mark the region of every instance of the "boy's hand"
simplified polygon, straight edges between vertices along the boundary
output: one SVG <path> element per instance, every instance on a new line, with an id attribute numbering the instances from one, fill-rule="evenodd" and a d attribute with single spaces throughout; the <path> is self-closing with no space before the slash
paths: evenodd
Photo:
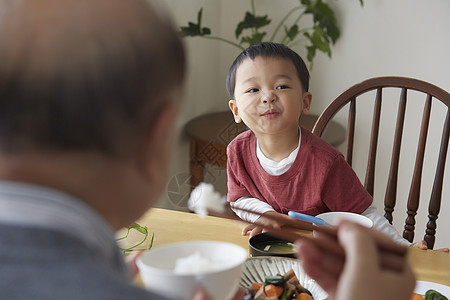
<path id="1" fill-rule="evenodd" d="M 428 243 L 424 240 L 422 240 L 418 242 L 412 244 L 411 247 L 415 247 L 420 249 L 422 250 L 426 250 L 428 249 L 427 244 Z M 440 248 L 435 250 L 438 251 L 449 253 L 450 251 L 450 249 L 448 248 Z"/>
<path id="2" fill-rule="evenodd" d="M 244 227 L 242 231 L 242 235 L 246 235 L 249 234 L 251 238 L 253 236 L 263 232 L 263 228 L 259 226 L 252 224 Z"/>
<path id="3" fill-rule="evenodd" d="M 287 215 L 272 211 L 270 211 L 265 213 L 255 221 L 255 224 L 252 224 L 245 227 L 244 228 L 242 232 L 243 235 L 247 235 L 249 232 L 251 237 L 257 234 L 264 232 L 263 227 L 281 228 L 287 224 L 288 220 L 292 220 L 292 218 Z M 276 221 L 266 217 L 272 215 L 276 215 L 279 220 L 280 221 Z M 285 218 L 286 222 L 283 221 Z"/>

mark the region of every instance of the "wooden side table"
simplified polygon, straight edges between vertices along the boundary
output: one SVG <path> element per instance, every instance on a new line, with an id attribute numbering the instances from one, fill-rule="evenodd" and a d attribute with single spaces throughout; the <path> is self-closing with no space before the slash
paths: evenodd
<path id="1" fill-rule="evenodd" d="M 186 124 L 185 130 L 190 139 L 190 183 L 192 189 L 203 181 L 204 175 L 205 165 L 208 164 L 224 168 L 226 168 L 226 147 L 237 135 L 248 129 L 243 123 L 235 123 L 231 111 L 225 111 L 202 115 L 190 121 Z M 323 137 L 325 141 L 335 147 L 340 145 L 345 140 L 345 129 L 338 123 L 331 121 Z M 300 125 L 306 129 L 311 130 L 319 116 L 313 115 L 302 115 L 300 119 Z"/>

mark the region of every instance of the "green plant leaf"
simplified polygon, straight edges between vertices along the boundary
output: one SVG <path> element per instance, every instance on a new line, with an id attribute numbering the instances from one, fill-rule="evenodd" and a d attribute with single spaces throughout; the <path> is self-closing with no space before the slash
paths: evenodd
<path id="1" fill-rule="evenodd" d="M 188 22 L 188 26 L 186 27 L 180 27 L 181 31 L 181 35 L 184 37 L 191 36 L 191 37 L 198 36 L 203 36 L 212 34 L 210 28 L 205 27 L 201 28 L 202 14 L 203 8 L 201 8 L 198 13 L 197 16 L 197 24 L 190 22 Z"/>
<path id="2" fill-rule="evenodd" d="M 326 38 L 330 37 L 333 43 L 334 44 L 340 35 L 340 31 L 337 25 L 337 21 L 335 17 L 334 12 L 328 5 L 321 0 L 316 0 L 314 1 L 308 1 L 307 8 L 304 12 L 308 14 L 312 14 L 314 24 L 320 26 L 326 36 Z"/>
<path id="3" fill-rule="evenodd" d="M 314 29 L 313 30 L 312 35 L 308 32 L 304 34 L 310 42 L 312 47 L 321 51 L 325 53 L 330 57 L 331 57 L 331 48 L 329 42 L 325 37 L 324 33 L 321 27 L 317 25 L 312 28 Z M 309 59 L 311 53 L 313 58 L 315 54 L 315 49 L 313 53 L 308 47 L 308 61 Z"/>
<path id="4" fill-rule="evenodd" d="M 311 0 L 300 0 L 301 4 L 305 6 L 310 6 L 311 4 Z"/>
<path id="5" fill-rule="evenodd" d="M 290 41 L 293 41 L 295 39 L 299 32 L 299 28 L 297 24 L 295 24 L 288 29 L 285 25 L 285 33 L 287 37 L 288 37 Z"/>
<path id="6" fill-rule="evenodd" d="M 340 36 L 340 32 L 336 18 L 333 9 L 327 4 L 327 0 L 298 0 L 298 5 L 291 9 L 281 20 L 270 37 L 270 41 L 273 41 L 279 30 L 284 27 L 284 35 L 280 40 L 281 43 L 285 43 L 290 47 L 299 43 L 303 33 L 309 42 L 303 46 L 307 49 L 308 57 L 312 68 L 312 62 L 316 54 L 317 50 L 324 52 L 331 58 L 331 45 L 335 43 Z M 234 46 L 241 50 L 245 50 L 243 44 L 252 44 L 266 40 L 266 32 L 260 32 L 259 29 L 271 23 L 271 19 L 267 15 L 261 16 L 256 16 L 255 1 L 251 0 L 251 12 L 246 12 L 242 21 L 238 23 L 235 30 L 236 42 L 220 37 L 212 36 L 210 28 L 201 26 L 202 18 L 202 9 L 200 9 L 197 15 L 197 23 L 189 22 L 187 27 L 181 27 L 181 34 L 184 36 L 200 36 L 209 39 L 218 40 Z M 298 23 L 304 15 L 311 15 L 313 26 L 299 27 Z M 292 26 L 284 25 L 288 19 L 295 12 L 300 12 Z M 361 6 L 364 6 L 364 0 L 359 0 Z M 243 34 L 244 30 L 247 33 Z"/>
<path id="7" fill-rule="evenodd" d="M 316 51 L 316 47 L 312 46 L 308 46 L 306 47 L 307 49 L 307 58 L 309 62 L 312 62 L 315 56 Z"/>
<path id="8" fill-rule="evenodd" d="M 270 19 L 269 20 L 267 15 L 263 16 L 257 16 L 249 12 L 246 12 L 244 19 L 244 20 L 239 23 L 238 24 L 236 28 L 235 33 L 236 38 L 239 38 L 243 31 L 243 30 L 252 28 L 256 30 L 260 28 L 269 24 L 270 24 L 271 20 Z"/>
<path id="9" fill-rule="evenodd" d="M 247 43 L 250 45 L 260 42 L 261 42 L 266 34 L 266 32 L 257 32 L 250 36 L 248 36 L 242 37 L 240 43 L 241 45 L 245 43 Z"/>

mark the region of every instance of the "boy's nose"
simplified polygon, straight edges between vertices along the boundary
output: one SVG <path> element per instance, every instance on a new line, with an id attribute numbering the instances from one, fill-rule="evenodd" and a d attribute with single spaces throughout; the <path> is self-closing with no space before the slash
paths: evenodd
<path id="1" fill-rule="evenodd" d="M 273 92 L 269 91 L 265 92 L 263 92 L 262 97 L 261 99 L 263 103 L 272 103 L 276 101 L 276 98 Z"/>

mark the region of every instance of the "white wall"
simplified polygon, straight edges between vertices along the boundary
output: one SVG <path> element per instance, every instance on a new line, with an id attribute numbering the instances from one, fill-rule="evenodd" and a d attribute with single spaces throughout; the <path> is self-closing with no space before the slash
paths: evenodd
<path id="1" fill-rule="evenodd" d="M 339 94 L 351 85 L 373 76 L 392 75 L 413 77 L 433 83 L 450 92 L 450 36 L 448 30 L 450 26 L 450 2 L 446 0 L 425 1 L 419 0 L 381 0 L 373 1 L 365 0 L 365 6 L 361 7 L 358 0 L 328 1 L 335 9 L 342 33 L 341 37 L 333 49 L 333 56 L 330 61 L 327 56 L 320 54 L 316 57 L 314 68 L 311 72 L 312 80 L 313 105 L 312 112 L 318 114 Z M 228 97 L 225 90 L 225 78 L 229 66 L 239 51 L 231 46 L 214 41 L 197 38 L 187 38 L 186 42 L 189 56 L 189 72 L 184 105 L 180 118 L 180 129 L 189 120 L 204 113 L 228 109 L 227 104 Z M 233 39 L 235 26 L 250 6 L 250 1 L 234 0 L 172 0 L 165 1 L 173 12 L 176 22 L 180 25 L 185 25 L 189 21 L 196 21 L 196 14 L 200 6 L 204 8 L 204 25 L 213 29 L 213 34 Z M 171 197 L 166 196 L 161 202 L 161 206 L 180 209 L 183 205 L 176 201 L 189 190 L 174 179 L 183 180 L 188 174 L 188 141 L 182 133 L 172 169 L 172 181 L 168 188 L 172 193 Z M 450 167 L 447 167 L 444 183 L 444 193 L 441 216 L 438 220 L 437 239 L 436 247 L 450 246 L 450 236 L 444 232 L 450 225 Z M 256 0 L 258 14 L 267 14 L 273 19 L 280 19 L 289 9 L 297 4 L 296 0 L 277 1 L 269 0 Z M 407 129 L 417 129 L 420 125 L 420 105 L 418 104 L 408 110 Z M 402 157 L 414 157 L 417 140 L 417 134 L 409 134 L 407 143 L 402 152 Z M 390 118 L 395 118 L 396 109 L 383 111 L 383 123 L 382 132 L 391 131 L 395 124 Z M 391 151 L 390 139 L 381 141 L 378 162 L 389 160 Z M 401 231 L 405 208 L 398 205 L 394 217 L 394 225 Z M 410 180 L 409 176 L 404 175 L 413 164 L 402 164 L 399 184 L 407 186 Z M 216 183 L 222 191 L 225 183 L 224 172 L 215 169 L 217 176 L 208 179 Z M 422 238 L 426 212 L 421 212 L 418 221 L 416 239 Z M 444 114 L 443 108 L 436 106 L 433 112 L 432 130 L 438 126 L 437 120 Z M 362 160 L 366 149 L 366 141 L 362 136 L 356 146 L 361 154 L 355 158 Z M 380 167 L 376 182 L 381 185 L 387 176 L 387 167 Z M 375 192 L 375 204 L 381 209 L 384 193 L 378 187 Z M 437 149 L 427 150 L 429 165 L 435 164 Z M 367 121 L 363 114 L 369 113 L 371 106 L 360 108 L 362 116 L 361 120 Z M 430 178 L 434 171 L 428 166 L 425 170 L 425 179 Z M 423 194 L 429 193 L 431 183 L 424 181 Z M 406 202 L 407 192 L 399 192 L 399 202 Z M 430 141 L 439 141 L 440 136 L 430 133 Z M 360 174 L 364 166 L 360 164 L 355 164 L 355 170 Z M 304 57 L 305 52 L 303 48 L 294 48 Z M 339 115 L 337 119 L 345 125 L 345 120 Z M 426 209 L 423 204 L 419 209 Z M 173 191 L 179 198 L 174 197 Z M 446 159 L 450 160 L 450 153 Z"/>
<path id="2" fill-rule="evenodd" d="M 450 92 L 450 36 L 448 32 L 450 21 L 447 14 L 450 10 L 450 1 L 390 0 L 366 1 L 362 9 L 356 0 L 333 1 L 342 30 L 342 35 L 336 46 L 331 60 L 323 56 L 316 61 L 312 75 L 312 90 L 316 112 L 320 112 L 334 97 L 353 84 L 371 77 L 389 75 L 413 77 L 430 82 Z M 447 231 L 450 225 L 450 155 L 447 155 L 447 166 L 444 182 L 443 201 L 441 209 L 441 217 L 438 222 L 436 247 L 448 247 L 450 243 L 450 236 Z M 413 133 L 405 136 L 407 143 L 402 150 L 401 157 L 408 157 L 414 160 L 417 144 L 417 133 L 420 125 L 421 109 L 417 103 L 407 111 L 407 125 L 405 129 Z M 405 190 L 410 185 L 410 174 L 414 164 L 401 164 L 399 183 L 402 188 L 398 195 L 398 204 L 394 213 L 394 224 L 400 232 L 406 215 L 405 203 L 408 195 Z M 434 167 L 436 163 L 438 149 L 428 149 L 422 193 L 425 200 L 429 198 L 432 183 L 430 179 L 434 174 Z M 439 146 L 440 136 L 432 133 L 438 129 L 446 110 L 436 105 L 433 110 L 429 142 Z M 422 238 L 427 216 L 426 205 L 421 204 L 417 225 L 416 239 Z M 396 106 L 394 110 L 383 111 L 383 131 L 392 131 L 395 125 L 394 120 L 396 112 Z M 379 163 L 390 159 L 392 148 L 391 140 L 382 140 L 378 158 Z M 375 181 L 382 185 L 388 176 L 388 166 L 383 166 L 378 169 L 379 173 Z M 383 208 L 384 191 L 377 187 L 374 197 L 377 207 Z M 364 148 L 365 139 L 361 139 L 357 147 Z M 360 173 L 364 166 L 360 165 L 354 168 Z M 363 121 L 367 124 L 370 120 L 366 119 Z"/>

